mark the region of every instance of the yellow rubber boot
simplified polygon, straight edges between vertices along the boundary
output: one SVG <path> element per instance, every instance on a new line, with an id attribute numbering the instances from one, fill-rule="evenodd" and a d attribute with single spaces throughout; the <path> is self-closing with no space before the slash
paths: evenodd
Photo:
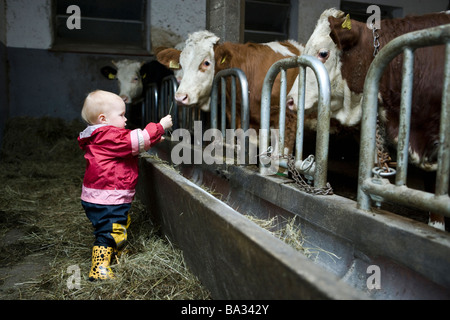
<path id="1" fill-rule="evenodd" d="M 120 249 L 115 248 L 113 252 L 113 254 L 111 260 L 111 264 L 117 263 L 115 264 L 120 264 L 120 259 L 123 254 L 127 254 L 128 253 L 128 249 L 124 248 Z"/>
<path id="2" fill-rule="evenodd" d="M 92 264 L 91 269 L 89 275 L 89 281 L 99 280 L 103 280 L 114 279 L 115 276 L 110 267 L 110 263 L 113 252 L 113 247 L 98 246 L 94 246 L 92 252 Z"/>

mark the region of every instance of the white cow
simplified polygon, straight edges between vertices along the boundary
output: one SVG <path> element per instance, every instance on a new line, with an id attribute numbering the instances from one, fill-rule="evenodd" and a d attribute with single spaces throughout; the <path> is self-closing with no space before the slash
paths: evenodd
<path id="1" fill-rule="evenodd" d="M 102 74 L 109 80 L 117 80 L 119 87 L 119 96 L 123 99 L 125 103 L 132 103 L 140 99 L 147 84 L 152 83 L 157 83 L 159 86 L 163 78 L 174 73 L 168 69 L 157 61 L 153 60 L 148 62 L 125 59 L 126 60 L 112 61 L 112 64 L 116 67 L 106 66 L 101 69 Z"/>
<path id="2" fill-rule="evenodd" d="M 342 52 L 333 41 L 329 35 L 331 31 L 328 17 L 332 16 L 336 18 L 341 18 L 345 16 L 342 11 L 333 8 L 324 11 L 317 22 L 315 29 L 305 46 L 303 54 L 316 57 L 323 62 L 329 74 L 331 87 L 331 117 L 338 120 L 343 126 L 353 126 L 359 123 L 361 116 L 361 108 L 362 94 L 357 93 L 350 91 L 346 81 L 342 78 L 340 57 Z M 318 95 L 318 87 L 316 77 L 311 69 L 307 67 L 306 78 L 305 112 L 311 111 L 317 109 Z M 292 110 L 297 110 L 298 102 L 298 76 L 287 97 L 287 105 Z"/>
<path id="3" fill-rule="evenodd" d="M 209 111 L 210 105 L 210 95 L 213 79 L 215 74 L 214 69 L 214 45 L 219 41 L 219 37 L 208 31 L 193 33 L 186 41 L 185 46 L 180 55 L 179 61 L 183 71 L 183 78 L 190 80 L 181 81 L 175 97 L 177 101 L 185 105 L 198 105 L 204 111 Z"/>

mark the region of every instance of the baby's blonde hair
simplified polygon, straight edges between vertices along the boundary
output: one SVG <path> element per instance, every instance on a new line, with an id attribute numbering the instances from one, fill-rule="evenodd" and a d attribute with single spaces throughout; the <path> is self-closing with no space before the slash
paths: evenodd
<path id="1" fill-rule="evenodd" d="M 82 110 L 81 115 L 84 121 L 91 125 L 96 124 L 99 115 L 107 112 L 107 108 L 111 99 L 118 99 L 123 100 L 119 96 L 113 93 L 106 91 L 100 90 L 96 90 L 90 93 L 89 93 L 84 102 Z"/>

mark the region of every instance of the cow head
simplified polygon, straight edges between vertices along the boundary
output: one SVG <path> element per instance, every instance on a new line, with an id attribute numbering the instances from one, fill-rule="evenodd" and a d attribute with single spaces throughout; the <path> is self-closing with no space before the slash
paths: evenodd
<path id="1" fill-rule="evenodd" d="M 356 39 L 357 35 L 345 39 L 345 35 L 354 34 L 357 30 L 351 26 L 352 20 L 345 16 L 344 12 L 336 9 L 327 9 L 321 15 L 312 34 L 305 46 L 304 54 L 316 57 L 324 63 L 329 75 L 331 87 L 331 117 L 337 119 L 341 124 L 351 126 L 356 124 L 360 121 L 361 115 L 361 102 L 362 94 L 356 94 L 350 91 L 347 81 L 343 78 L 341 69 L 342 65 L 341 58 L 343 51 L 348 49 L 352 44 L 351 39 Z M 318 86 L 316 78 L 313 71 L 307 67 L 306 76 L 306 85 L 305 108 L 306 112 L 311 112 L 317 108 L 318 100 Z M 298 77 L 287 97 L 287 105 L 292 110 L 296 110 L 298 103 Z M 342 44 L 337 40 L 342 40 Z"/>
<path id="2" fill-rule="evenodd" d="M 178 61 L 183 71 L 182 78 L 175 96 L 175 99 L 180 103 L 187 106 L 197 105 L 204 111 L 210 111 L 210 94 L 214 77 L 215 64 L 214 55 L 214 45 L 218 42 L 219 38 L 209 31 L 199 31 L 190 35 L 186 41 L 184 49 L 181 51 L 174 49 L 167 49 L 167 51 L 161 51 L 157 56 L 158 61 L 168 67 L 172 66 L 176 66 Z"/>
<path id="3" fill-rule="evenodd" d="M 141 68 L 145 63 L 133 60 L 129 60 L 125 59 L 120 61 L 112 61 L 115 68 L 110 66 L 106 66 L 101 69 L 102 74 L 107 78 L 111 80 L 117 80 L 119 85 L 119 96 L 123 99 L 125 103 L 131 103 L 135 100 L 140 97 L 142 93 L 143 87 L 142 79 L 146 77 L 146 74 L 141 74 Z"/>

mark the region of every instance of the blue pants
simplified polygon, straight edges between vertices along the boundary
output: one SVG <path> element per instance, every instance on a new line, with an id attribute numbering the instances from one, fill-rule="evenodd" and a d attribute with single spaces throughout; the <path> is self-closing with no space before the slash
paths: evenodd
<path id="1" fill-rule="evenodd" d="M 127 241 L 127 230 L 130 224 L 130 218 L 128 213 L 131 207 L 131 203 L 116 205 L 102 205 L 81 201 L 87 216 L 91 222 L 94 228 L 94 234 L 95 238 L 94 246 L 103 246 L 121 249 Z"/>

